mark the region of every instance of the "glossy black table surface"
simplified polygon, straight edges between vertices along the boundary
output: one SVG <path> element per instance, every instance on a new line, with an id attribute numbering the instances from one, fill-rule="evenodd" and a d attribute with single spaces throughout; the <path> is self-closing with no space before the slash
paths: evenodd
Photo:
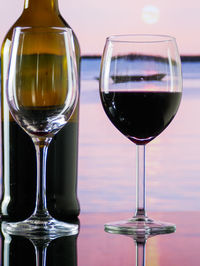
<path id="1" fill-rule="evenodd" d="M 132 266 L 136 265 L 141 266 L 191 266 L 200 265 L 200 228 L 199 224 L 200 218 L 200 212 L 165 212 L 163 213 L 150 213 L 149 216 L 155 219 L 171 222 L 176 224 L 177 228 L 175 233 L 159 235 L 148 238 L 146 242 L 138 243 L 130 236 L 112 234 L 104 232 L 104 223 L 130 217 L 131 213 L 87 213 L 80 215 L 80 230 L 78 235 L 74 236 L 66 236 L 55 239 L 48 243 L 44 241 L 44 243 L 38 242 L 34 244 L 30 240 L 20 236 L 10 236 L 4 232 L 1 236 L 1 251 L 0 258 L 2 266 L 34 265 L 72 266 Z"/>

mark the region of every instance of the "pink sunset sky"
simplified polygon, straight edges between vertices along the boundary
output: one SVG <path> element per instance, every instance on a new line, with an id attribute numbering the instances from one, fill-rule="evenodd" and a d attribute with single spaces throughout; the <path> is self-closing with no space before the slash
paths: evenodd
<path id="1" fill-rule="evenodd" d="M 82 55 L 87 55 L 102 54 L 104 43 L 106 37 L 113 34 L 136 33 L 169 34 L 176 37 L 179 49 L 182 55 L 200 55 L 200 4 L 199 0 L 192 0 L 188 1 L 184 0 L 97 0 L 59 0 L 60 12 L 73 29 L 78 37 L 81 47 Z M 24 0 L 2 0 L 0 11 L 0 41 L 1 43 L 6 32 L 22 11 Z"/>

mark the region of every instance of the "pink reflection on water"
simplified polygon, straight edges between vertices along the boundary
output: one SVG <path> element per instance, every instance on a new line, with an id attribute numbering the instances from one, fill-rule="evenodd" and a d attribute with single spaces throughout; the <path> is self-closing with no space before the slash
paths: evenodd
<path id="1" fill-rule="evenodd" d="M 78 239 L 78 266 L 100 266 L 104 265 L 115 266 L 120 266 L 124 265 L 129 266 L 136 266 L 136 248 L 135 243 L 131 237 L 122 235 L 111 234 L 104 232 L 103 226 L 105 222 L 118 220 L 122 218 L 130 217 L 130 213 L 98 213 L 94 214 L 87 214 L 81 215 L 81 230 Z M 146 245 L 146 252 L 145 266 L 169 266 L 173 265 L 180 266 L 188 266 L 190 265 L 195 266 L 199 265 L 199 253 L 200 239 L 199 237 L 200 231 L 198 223 L 200 216 L 200 212 L 172 212 L 162 213 L 151 213 L 150 216 L 157 220 L 174 222 L 177 227 L 176 232 L 171 234 L 158 235 L 148 239 Z"/>
<path id="2" fill-rule="evenodd" d="M 130 211 L 134 210 L 135 204 L 135 145 L 120 133 L 111 123 L 105 113 L 101 105 L 98 93 L 98 82 L 94 81 L 90 83 L 86 81 L 82 86 L 82 91 L 85 87 L 95 92 L 97 101 L 92 103 L 82 104 L 80 110 L 81 117 L 80 132 L 79 188 L 79 198 L 81 202 L 83 212 L 88 211 Z M 181 105 L 176 116 L 169 126 L 157 138 L 147 145 L 146 150 L 147 195 L 147 209 L 160 211 L 167 210 L 191 210 L 200 209 L 198 202 L 199 198 L 200 184 L 200 180 L 199 176 L 200 168 L 199 158 L 200 154 L 200 129 L 197 115 L 200 111 L 199 99 L 194 97 L 183 97 Z"/>

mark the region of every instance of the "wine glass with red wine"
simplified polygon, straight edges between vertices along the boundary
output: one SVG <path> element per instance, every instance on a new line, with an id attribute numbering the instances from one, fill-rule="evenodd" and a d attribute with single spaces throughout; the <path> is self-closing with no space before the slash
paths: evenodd
<path id="1" fill-rule="evenodd" d="M 112 233 L 133 234 L 153 234 L 158 233 L 173 232 L 176 228 L 174 224 L 158 221 L 149 218 L 146 213 L 145 178 L 145 146 L 162 132 L 168 126 L 175 116 L 179 107 L 182 95 L 182 86 L 181 63 L 180 58 L 175 39 L 171 36 L 155 35 L 119 35 L 107 38 L 102 58 L 100 78 L 100 95 L 103 107 L 109 119 L 116 128 L 132 142 L 136 144 L 136 208 L 135 215 L 129 219 L 105 224 L 105 230 Z"/>

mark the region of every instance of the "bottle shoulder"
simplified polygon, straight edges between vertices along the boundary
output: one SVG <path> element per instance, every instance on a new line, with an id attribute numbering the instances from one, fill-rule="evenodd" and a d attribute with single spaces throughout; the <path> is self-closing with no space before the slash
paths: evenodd
<path id="1" fill-rule="evenodd" d="M 10 41 L 12 37 L 12 34 L 14 27 L 20 26 L 21 25 L 20 21 L 21 23 L 21 16 L 17 19 L 16 23 L 15 21 L 14 23 L 9 29 L 4 37 L 2 44 L 2 47 L 8 38 Z"/>
<path id="2" fill-rule="evenodd" d="M 7 42 L 7 40 L 11 40 L 13 31 L 14 28 L 18 26 L 22 27 L 22 26 L 26 27 L 27 26 L 34 26 L 61 27 L 67 27 L 71 28 L 70 26 L 65 20 L 60 13 L 56 14 L 52 13 L 44 13 L 43 16 L 39 16 L 42 14 L 34 14 L 34 15 L 29 12 L 24 11 L 21 15 L 16 21 L 10 28 L 4 38 L 2 43 L 1 52 L 2 53 Z M 80 54 L 80 48 L 77 36 L 76 35 L 72 29 L 74 36 L 76 49 L 79 51 L 78 53 Z"/>

